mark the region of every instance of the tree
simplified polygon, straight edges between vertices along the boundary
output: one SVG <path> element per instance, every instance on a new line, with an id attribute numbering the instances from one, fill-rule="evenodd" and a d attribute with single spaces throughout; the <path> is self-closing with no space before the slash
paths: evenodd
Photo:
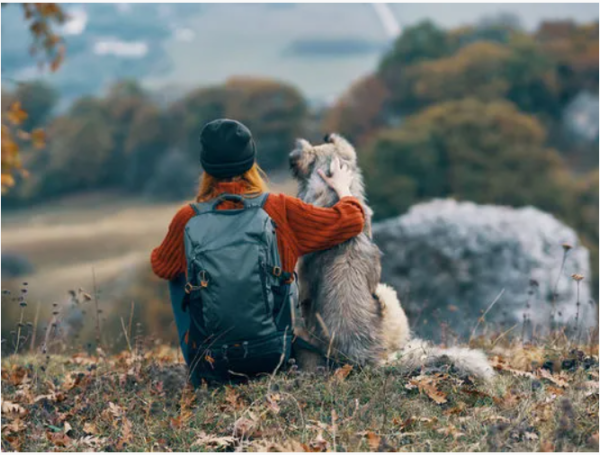
<path id="1" fill-rule="evenodd" d="M 397 111 L 410 113 L 439 102 L 473 97 L 486 101 L 505 99 L 515 103 L 522 111 L 540 114 L 549 119 L 557 119 L 561 113 L 556 86 L 555 69 L 551 61 L 532 40 L 522 35 L 515 35 L 507 44 L 479 41 L 465 46 L 451 56 L 422 62 L 404 69 L 403 73 L 396 79 L 396 85 L 391 88 L 394 92 L 392 98 L 394 107 Z"/>
<path id="2" fill-rule="evenodd" d="M 443 103 L 429 108 L 407 119 L 401 127 L 380 132 L 368 145 L 361 157 L 365 171 L 369 196 L 378 218 L 396 215 L 404 212 L 414 203 L 438 197 L 450 197 L 477 202 L 516 206 L 534 205 L 553 213 L 565 213 L 570 201 L 570 193 L 564 190 L 569 179 L 563 169 L 563 162 L 556 152 L 544 147 L 545 130 L 535 118 L 518 111 L 514 105 L 500 100 L 488 103 L 473 99 Z"/>
<path id="3" fill-rule="evenodd" d="M 197 186 L 199 175 L 198 171 L 199 167 L 198 163 L 188 155 L 177 149 L 172 149 L 162 155 L 156 164 L 152 178 L 147 180 L 145 188 L 145 194 L 155 200 L 164 201 L 181 201 L 191 199 Z"/>
<path id="4" fill-rule="evenodd" d="M 402 106 L 412 111 L 442 101 L 463 99 L 470 96 L 487 101 L 505 97 L 509 87 L 508 81 L 504 78 L 503 70 L 510 57 L 510 51 L 501 45 L 487 42 L 476 42 L 462 49 L 452 56 L 421 63 L 406 70 L 406 82 L 400 85 L 400 90 L 396 98 L 402 101 Z"/>
<path id="5" fill-rule="evenodd" d="M 199 163 L 199 140 L 201 131 L 205 124 L 212 120 L 219 118 L 226 117 L 227 101 L 227 92 L 223 86 L 214 86 L 216 87 L 201 88 L 191 92 L 170 107 L 169 112 L 167 116 L 169 120 L 169 129 L 172 133 L 174 141 L 179 145 L 181 149 L 191 157 L 194 157 Z"/>
<path id="6" fill-rule="evenodd" d="M 23 124 L 23 128 L 28 131 L 32 130 L 39 127 L 43 127 L 49 118 L 58 100 L 58 95 L 55 89 L 54 89 L 47 84 L 41 81 L 34 81 L 32 82 L 22 83 L 18 84 L 14 96 L 21 104 L 28 116 Z"/>
<path id="7" fill-rule="evenodd" d="M 400 68 L 424 61 L 445 57 L 453 53 L 456 49 L 456 43 L 451 39 L 447 33 L 438 27 L 432 21 L 424 21 L 414 26 L 407 27 L 394 44 L 393 48 L 382 60 L 379 67 L 379 74 L 385 75 L 396 72 Z"/>
<path id="8" fill-rule="evenodd" d="M 561 104 L 565 105 L 584 89 L 594 93 L 598 93 L 599 76 L 598 67 L 599 57 L 598 22 L 581 25 L 577 25 L 571 21 L 556 21 L 554 22 L 544 22 L 536 33 L 535 38 L 545 52 L 555 61 L 557 68 L 557 79 Z"/>
<path id="9" fill-rule="evenodd" d="M 107 120 L 111 125 L 113 148 L 109 165 L 113 170 L 110 183 L 114 186 L 122 186 L 131 191 L 141 191 L 146 181 L 153 174 L 156 163 L 169 142 L 168 132 L 162 112 L 146 91 L 135 81 L 125 81 L 116 82 L 109 89 L 106 97 L 100 101 Z"/>
<path id="10" fill-rule="evenodd" d="M 385 125 L 386 102 L 389 94 L 383 82 L 375 75 L 371 75 L 360 80 L 354 84 L 350 88 L 335 104 L 332 108 L 328 110 L 324 120 L 323 133 L 337 132 L 342 134 L 351 141 L 361 144 L 375 131 Z"/>
<path id="11" fill-rule="evenodd" d="M 414 26 L 406 28 L 402 34 L 396 41 L 392 49 L 381 60 L 377 73 L 389 91 L 391 105 L 398 110 L 402 108 L 402 94 L 405 81 L 405 73 L 412 66 L 423 62 L 446 57 L 454 53 L 457 48 L 457 43 L 445 32 L 428 20 Z"/>
<path id="12" fill-rule="evenodd" d="M 124 187 L 130 191 L 137 192 L 152 179 L 157 165 L 168 146 L 169 138 L 165 119 L 157 106 L 149 104 L 140 107 L 131 121 L 123 149 L 124 170 L 123 179 Z"/>
<path id="13" fill-rule="evenodd" d="M 573 205 L 573 216 L 576 221 L 575 226 L 582 237 L 583 242 L 587 245 L 591 252 L 591 262 L 594 275 L 593 280 L 596 300 L 598 298 L 599 260 L 598 252 L 599 250 L 599 227 L 598 223 L 599 217 L 599 174 L 598 169 L 590 173 L 578 182 L 576 190 L 576 199 Z"/>
<path id="14" fill-rule="evenodd" d="M 94 116 L 80 117 L 67 116 L 58 118 L 49 129 L 50 149 L 46 157 L 44 177 L 41 181 L 39 193 L 57 196 L 75 190 L 79 191 L 100 188 L 108 185 L 111 180 L 111 174 L 114 169 L 110 160 L 114 148 L 114 144 L 111 126 L 98 111 Z"/>
<path id="15" fill-rule="evenodd" d="M 307 109 L 304 99 L 296 89 L 289 85 L 266 79 L 252 78 L 232 78 L 224 85 L 197 90 L 188 95 L 173 106 L 171 118 L 174 123 L 173 130 L 177 137 L 181 137 L 181 147 L 188 153 L 197 158 L 199 150 L 199 139 L 201 130 L 206 123 L 217 118 L 224 117 L 234 118 L 247 125 L 252 131 L 257 147 L 259 164 L 266 169 L 274 169 L 282 167 L 287 161 L 287 156 L 295 138 L 299 136 L 303 130 Z"/>

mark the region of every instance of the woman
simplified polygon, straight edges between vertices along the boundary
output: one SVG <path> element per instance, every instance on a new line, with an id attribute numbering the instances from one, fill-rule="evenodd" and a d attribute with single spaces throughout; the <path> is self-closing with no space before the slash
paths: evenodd
<path id="1" fill-rule="evenodd" d="M 351 174 L 337 162 L 333 162 L 330 176 L 321 173 L 321 177 L 339 195 L 339 202 L 331 208 L 322 208 L 309 205 L 294 197 L 270 194 L 263 198 L 262 208 L 271 219 L 275 228 L 276 243 L 282 271 L 279 276 L 285 277 L 287 285 L 293 281 L 293 275 L 297 260 L 302 255 L 333 247 L 348 240 L 362 232 L 365 219 L 362 205 L 350 193 Z M 225 195 L 232 195 L 249 199 L 259 197 L 267 191 L 267 186 L 256 163 L 256 149 L 250 130 L 235 120 L 221 119 L 209 123 L 202 129 L 200 159 L 204 171 L 196 200 L 201 205 Z M 180 209 L 171 222 L 167 235 L 160 246 L 153 250 L 151 257 L 152 269 L 157 276 L 171 281 L 171 294 L 176 321 L 183 349 L 189 336 L 190 317 L 180 305 L 186 280 L 190 289 L 201 288 L 200 283 L 195 286 L 189 282 L 184 231 L 186 226 L 198 213 L 198 205 L 190 204 Z M 213 204 L 217 210 L 239 209 L 241 203 L 230 196 L 222 202 Z M 202 219 L 194 224 L 202 230 Z M 186 361 L 193 361 L 187 354 Z"/>

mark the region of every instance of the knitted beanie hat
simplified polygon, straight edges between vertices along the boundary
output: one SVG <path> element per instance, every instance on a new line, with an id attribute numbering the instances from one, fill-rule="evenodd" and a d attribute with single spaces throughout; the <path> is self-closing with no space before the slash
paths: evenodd
<path id="1" fill-rule="evenodd" d="M 243 124 L 234 120 L 226 119 L 219 119 L 206 124 L 201 133 L 200 140 L 201 145 L 200 160 L 205 172 L 217 178 L 230 178 L 241 175 L 253 167 L 256 156 L 256 148 L 250 130 Z"/>

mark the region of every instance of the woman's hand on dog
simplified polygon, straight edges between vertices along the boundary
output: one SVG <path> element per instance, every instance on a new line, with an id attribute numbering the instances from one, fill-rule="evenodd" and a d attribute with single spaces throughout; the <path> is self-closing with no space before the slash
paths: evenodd
<path id="1" fill-rule="evenodd" d="M 350 186 L 353 176 L 351 171 L 347 165 L 342 164 L 337 157 L 332 160 L 330 167 L 330 176 L 328 176 L 319 168 L 318 173 L 325 182 L 329 186 L 335 191 L 340 199 L 352 195 L 350 191 Z"/>

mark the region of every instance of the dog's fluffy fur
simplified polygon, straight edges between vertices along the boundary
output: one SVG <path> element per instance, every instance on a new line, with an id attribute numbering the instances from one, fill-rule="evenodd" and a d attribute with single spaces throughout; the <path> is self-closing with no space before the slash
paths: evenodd
<path id="1" fill-rule="evenodd" d="M 364 231 L 353 239 L 329 250 L 314 253 L 304 256 L 299 263 L 300 317 L 296 321 L 296 333 L 318 347 L 320 351 L 340 360 L 362 365 L 377 365 L 392 364 L 411 370 L 451 363 L 460 373 L 488 379 L 494 375 L 483 352 L 461 348 L 440 349 L 420 340 L 412 339 L 407 318 L 394 289 L 381 283 L 380 251 L 371 239 L 371 209 L 367 206 L 361 171 L 358 167 L 356 153 L 351 144 L 339 135 L 331 134 L 324 143 L 315 147 L 305 140 L 299 140 L 290 155 L 291 172 L 299 184 L 299 198 L 316 206 L 331 207 L 339 200 L 336 193 L 327 186 L 317 171 L 329 172 L 331 161 L 336 157 L 354 173 L 350 191 L 363 205 L 366 220 Z M 300 366 L 311 368 L 320 361 L 315 354 L 304 352 L 299 356 Z"/>

